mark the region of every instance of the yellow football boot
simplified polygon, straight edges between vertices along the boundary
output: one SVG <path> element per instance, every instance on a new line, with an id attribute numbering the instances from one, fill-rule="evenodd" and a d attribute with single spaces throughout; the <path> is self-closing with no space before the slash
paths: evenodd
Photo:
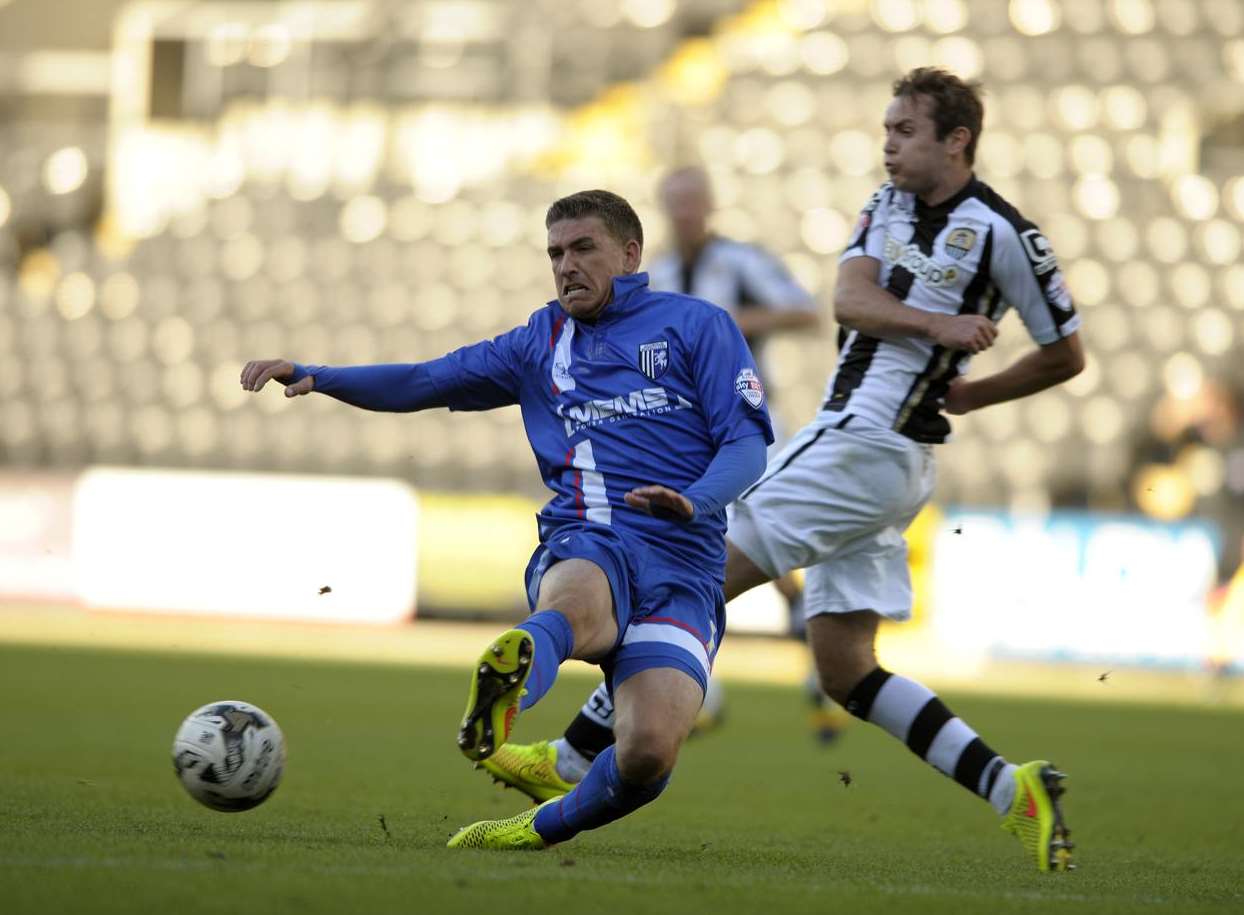
<path id="1" fill-rule="evenodd" d="M 557 748 L 547 740 L 528 745 L 508 744 L 498 750 L 490 757 L 480 762 L 479 766 L 489 773 L 495 781 L 517 789 L 539 803 L 563 796 L 573 790 L 575 785 L 562 779 L 557 770 Z"/>
<path id="2" fill-rule="evenodd" d="M 486 759 L 507 741 L 520 707 L 520 700 L 532 668 L 534 641 L 531 635 L 524 630 L 512 629 L 503 633 L 483 652 L 473 671 L 465 714 L 458 733 L 457 744 L 462 753 L 469 759 L 476 761 Z"/>
<path id="3" fill-rule="evenodd" d="M 1016 792 L 1010 809 L 1003 821 L 1002 828 L 1016 836 L 1029 854 L 1033 856 L 1040 871 L 1065 871 L 1074 869 L 1071 859 L 1071 850 L 1075 846 L 1069 839 L 1070 833 L 1064 822 L 1058 799 L 1065 791 L 1061 784 L 1066 775 L 1056 770 L 1048 761 L 1038 760 L 1021 765 L 1015 772 Z"/>
<path id="4" fill-rule="evenodd" d="M 534 807 L 507 819 L 479 821 L 459 830 L 447 843 L 448 848 L 509 850 L 538 850 L 546 848 L 546 843 L 534 829 L 534 820 L 541 807 Z"/>

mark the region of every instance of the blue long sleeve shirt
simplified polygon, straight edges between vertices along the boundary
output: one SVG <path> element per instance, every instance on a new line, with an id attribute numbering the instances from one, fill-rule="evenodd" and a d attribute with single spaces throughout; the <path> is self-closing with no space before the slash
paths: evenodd
<path id="1" fill-rule="evenodd" d="M 540 513 L 542 540 L 564 522 L 598 523 L 661 545 L 674 557 L 702 568 L 719 568 L 724 562 L 725 505 L 764 471 L 763 448 L 773 440 L 767 405 L 754 360 L 734 322 L 720 307 L 681 294 L 652 292 L 643 273 L 615 278 L 612 300 L 594 322 L 576 321 L 555 300 L 533 313 L 525 326 L 424 363 L 353 367 L 297 366 L 293 381 L 313 373 L 316 391 L 365 409 L 399 412 L 445 407 L 454 410 L 483 410 L 518 404 L 541 476 L 554 495 Z M 695 518 L 684 524 L 627 507 L 622 496 L 633 488 L 661 484 L 688 495 L 696 507 Z"/>

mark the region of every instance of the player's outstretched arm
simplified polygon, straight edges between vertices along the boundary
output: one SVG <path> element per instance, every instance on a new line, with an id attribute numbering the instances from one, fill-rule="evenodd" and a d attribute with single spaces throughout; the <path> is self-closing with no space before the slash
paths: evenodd
<path id="1" fill-rule="evenodd" d="M 976 354 L 992 346 L 997 336 L 997 328 L 993 321 L 984 315 L 950 315 L 923 311 L 906 305 L 878 284 L 880 262 L 871 257 L 853 257 L 840 265 L 834 296 L 835 317 L 840 324 L 866 335 L 881 338 L 911 336 L 928 339 L 948 349 Z"/>
<path id="2" fill-rule="evenodd" d="M 521 360 L 516 354 L 517 339 L 526 329 L 519 328 L 494 339 L 463 347 L 443 357 L 425 362 L 338 367 L 319 365 L 304 365 L 281 359 L 249 361 L 242 371 L 241 382 L 244 390 L 259 391 L 270 379 L 285 384 L 287 398 L 314 391 L 363 409 L 387 412 L 408 412 L 445 407 L 456 410 L 484 410 L 518 403 Z"/>
<path id="3" fill-rule="evenodd" d="M 1031 351 L 1002 371 L 975 381 L 960 379 L 953 383 L 947 393 L 944 405 L 946 412 L 959 415 L 991 405 L 1028 396 L 1068 380 L 1083 370 L 1085 363 L 1083 348 L 1077 332 Z"/>
<path id="4" fill-rule="evenodd" d="M 243 370 L 242 385 L 245 390 L 259 391 L 269 379 L 285 384 L 287 398 L 314 391 L 363 409 L 385 412 L 410 412 L 439 407 L 474 408 L 459 389 L 467 389 L 472 378 L 460 368 L 452 355 L 424 363 L 366 365 L 341 367 L 318 365 L 304 365 L 286 360 L 261 360 L 249 362 Z"/>

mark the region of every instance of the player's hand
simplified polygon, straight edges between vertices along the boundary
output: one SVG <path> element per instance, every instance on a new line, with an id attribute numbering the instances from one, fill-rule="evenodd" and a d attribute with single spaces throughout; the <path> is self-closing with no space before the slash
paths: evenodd
<path id="1" fill-rule="evenodd" d="M 930 335 L 935 342 L 950 350 L 966 351 L 973 354 L 979 353 L 993 345 L 998 333 L 996 325 L 990 318 L 982 315 L 936 315 L 930 329 Z"/>
<path id="2" fill-rule="evenodd" d="M 947 413 L 954 415 L 963 415 L 976 408 L 971 399 L 970 392 L 970 383 L 961 377 L 951 381 L 943 401 L 943 410 Z"/>
<path id="3" fill-rule="evenodd" d="M 294 375 L 294 365 L 285 359 L 249 361 L 244 367 L 241 374 L 241 385 L 244 390 L 257 392 L 261 390 L 270 379 L 282 383 Z M 314 389 L 314 376 L 308 375 L 291 385 L 285 387 L 285 396 L 290 397 L 305 395 Z"/>
<path id="4" fill-rule="evenodd" d="M 637 488 L 625 494 L 624 499 L 628 505 L 656 517 L 689 522 L 694 516 L 696 510 L 690 500 L 676 491 L 667 487 L 658 485 L 651 485 Z"/>

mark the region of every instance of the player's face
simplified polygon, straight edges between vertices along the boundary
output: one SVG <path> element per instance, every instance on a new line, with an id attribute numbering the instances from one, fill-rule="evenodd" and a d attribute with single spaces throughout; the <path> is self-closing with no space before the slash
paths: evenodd
<path id="1" fill-rule="evenodd" d="M 703 240 L 707 233 L 707 225 L 712 205 L 708 185 L 702 177 L 688 173 L 670 176 L 663 189 L 662 204 L 677 241 L 694 244 Z"/>
<path id="2" fill-rule="evenodd" d="M 548 250 L 559 301 L 566 312 L 577 319 L 592 319 L 611 301 L 613 277 L 635 273 L 640 261 L 641 249 L 638 241 L 619 242 L 609 231 L 598 216 L 563 220 L 553 223 L 548 229 Z"/>
<path id="3" fill-rule="evenodd" d="M 941 140 L 937 140 L 935 123 L 931 114 L 934 102 L 926 96 L 901 96 L 893 99 L 886 110 L 884 122 L 885 140 L 883 150 L 885 168 L 896 189 L 921 196 L 929 194 L 939 187 L 952 165 L 954 150 L 961 148 L 960 138 L 953 131 Z"/>

